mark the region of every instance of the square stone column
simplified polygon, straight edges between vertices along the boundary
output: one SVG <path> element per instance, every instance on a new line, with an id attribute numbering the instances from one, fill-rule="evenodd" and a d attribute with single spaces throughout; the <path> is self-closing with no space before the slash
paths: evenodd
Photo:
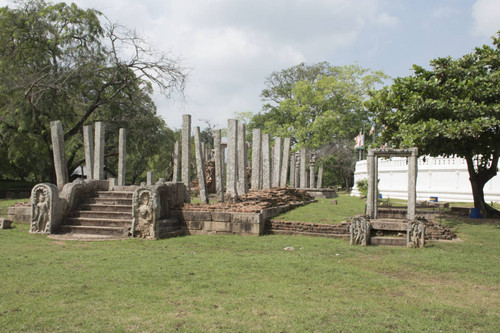
<path id="1" fill-rule="evenodd" d="M 152 186 L 154 183 L 154 172 L 150 171 L 151 172 L 147 172 L 147 178 L 146 182 L 147 186 Z"/>
<path id="2" fill-rule="evenodd" d="M 105 139 L 105 126 L 103 122 L 96 122 L 95 125 L 94 161 L 94 166 L 93 179 L 100 180 L 104 180 L 104 161 Z"/>
<path id="3" fill-rule="evenodd" d="M 307 176 L 306 165 L 306 148 L 301 148 L 300 151 L 300 188 L 307 188 L 308 186 Z"/>
<path id="4" fill-rule="evenodd" d="M 323 170 L 323 165 L 320 165 L 318 169 L 317 184 L 317 189 L 321 189 L 322 187 Z"/>
<path id="5" fill-rule="evenodd" d="M 238 196 L 237 189 L 237 178 L 238 174 L 237 163 L 237 148 L 238 126 L 238 121 L 234 119 L 229 119 L 228 122 L 227 147 L 227 151 L 226 192 L 226 200 L 230 202 L 236 200 Z"/>
<path id="6" fill-rule="evenodd" d="M 316 188 L 315 181 L 315 169 L 316 155 L 315 153 L 311 153 L 309 162 L 310 166 L 309 174 L 310 178 L 309 184 L 309 188 L 313 189 Z"/>
<path id="7" fill-rule="evenodd" d="M 196 158 L 197 172 L 198 181 L 199 185 L 200 199 L 202 204 L 208 204 L 208 198 L 206 188 L 206 182 L 203 151 L 203 147 L 201 144 L 201 140 L 200 129 L 197 125 L 194 129 L 195 151 Z"/>
<path id="8" fill-rule="evenodd" d="M 261 180 L 261 171 L 262 165 L 261 161 L 262 153 L 262 136 L 261 129 L 255 128 L 252 132 L 252 167 L 251 190 L 260 190 L 262 187 L 260 180 Z"/>
<path id="9" fill-rule="evenodd" d="M 191 168 L 190 161 L 191 137 L 191 115 L 185 114 L 182 118 L 182 158 L 181 171 L 182 181 L 185 186 L 185 195 L 184 202 L 189 203 L 191 202 L 190 193 L 190 172 Z"/>
<path id="10" fill-rule="evenodd" d="M 295 182 L 295 186 L 296 188 L 300 188 L 300 154 L 299 152 L 295 152 L 295 172 L 294 176 Z"/>
<path id="11" fill-rule="evenodd" d="M 282 162 L 280 176 L 279 186 L 282 187 L 286 187 L 287 183 L 288 170 L 289 164 L 289 159 L 290 149 L 291 139 L 289 138 L 285 138 L 284 140 L 282 158 Z"/>
<path id="12" fill-rule="evenodd" d="M 238 169 L 237 173 L 238 177 L 237 184 L 237 191 L 238 195 L 242 195 L 248 193 L 248 184 L 246 168 L 248 159 L 247 154 L 246 143 L 245 139 L 246 133 L 246 127 L 244 123 L 238 121 L 237 144 L 237 165 Z"/>
<path id="13" fill-rule="evenodd" d="M 295 182 L 295 166 L 296 160 L 295 162 L 296 157 L 295 153 L 292 153 L 290 157 L 290 174 L 289 181 L 291 189 L 296 187 Z"/>
<path id="14" fill-rule="evenodd" d="M 418 151 L 415 147 L 412 152 L 411 156 L 408 157 L 408 197 L 407 220 L 415 220 L 416 216 L 416 190 L 418 166 Z"/>
<path id="15" fill-rule="evenodd" d="M 376 163 L 377 159 L 372 150 L 368 151 L 367 161 L 368 183 L 368 188 L 366 210 L 366 214 L 372 219 L 376 218 L 377 202 L 377 167 Z"/>
<path id="16" fill-rule="evenodd" d="M 58 190 L 61 191 L 64 185 L 69 182 L 69 177 L 67 167 L 67 163 L 65 153 L 64 135 L 61 121 L 57 120 L 58 121 L 51 121 L 50 123 L 53 154 L 56 177 Z"/>
<path id="17" fill-rule="evenodd" d="M 179 179 L 179 162 L 180 142 L 178 141 L 176 141 L 174 145 L 173 160 L 173 169 L 172 182 L 176 183 Z"/>
<path id="18" fill-rule="evenodd" d="M 124 128 L 120 128 L 119 131 L 119 147 L 118 168 L 118 186 L 125 186 L 126 168 L 126 131 Z"/>
<path id="19" fill-rule="evenodd" d="M 270 138 L 269 134 L 263 134 L 262 137 L 262 189 L 265 190 L 269 189 L 271 186 L 271 172 L 270 149 Z"/>
<path id="20" fill-rule="evenodd" d="M 221 136 L 221 130 L 214 130 L 214 153 L 215 165 L 216 187 L 217 202 L 224 202 L 223 176 L 223 165 L 224 163 L 222 155 Z"/>
<path id="21" fill-rule="evenodd" d="M 86 126 L 83 126 L 84 148 L 85 156 L 85 160 L 87 179 L 89 180 L 93 180 L 94 158 L 93 133 L 91 124 Z"/>
<path id="22" fill-rule="evenodd" d="M 281 174 L 282 154 L 282 138 L 278 137 L 275 140 L 273 152 L 272 169 L 272 177 L 271 184 L 272 182 L 272 187 L 279 187 L 280 185 Z"/>

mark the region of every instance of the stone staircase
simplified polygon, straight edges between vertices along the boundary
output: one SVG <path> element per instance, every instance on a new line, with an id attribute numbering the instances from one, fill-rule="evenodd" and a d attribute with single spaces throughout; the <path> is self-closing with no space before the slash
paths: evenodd
<path id="1" fill-rule="evenodd" d="M 60 228 L 60 233 L 71 234 L 81 234 L 99 236 L 107 236 L 111 238 L 124 238 L 128 236 L 132 225 L 132 200 L 133 192 L 121 191 L 98 191 L 96 196 L 90 197 L 80 204 L 79 208 L 66 218 Z"/>

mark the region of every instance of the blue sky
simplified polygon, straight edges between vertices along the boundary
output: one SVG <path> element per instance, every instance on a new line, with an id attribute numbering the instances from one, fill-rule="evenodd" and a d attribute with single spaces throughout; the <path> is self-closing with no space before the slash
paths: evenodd
<path id="1" fill-rule="evenodd" d="M 192 114 L 193 125 L 204 127 L 203 119 L 222 128 L 226 127 L 228 118 L 234 117 L 234 112 L 259 112 L 263 103 L 260 97 L 265 77 L 271 73 L 303 62 L 310 63 L 326 61 L 333 65 L 345 65 L 356 63 L 362 67 L 381 70 L 392 77 L 411 75 L 412 63 L 427 67 L 431 59 L 448 56 L 459 57 L 484 44 L 491 44 L 491 36 L 500 29 L 500 0 L 265 0 L 73 0 L 79 7 L 99 9 L 111 20 L 136 30 L 158 49 L 171 52 L 183 59 L 183 65 L 192 69 L 184 98 L 167 99 L 155 93 L 158 112 L 172 128 L 180 128 L 183 113 Z M 12 1 L 0 0 L 0 6 L 12 5 Z"/>

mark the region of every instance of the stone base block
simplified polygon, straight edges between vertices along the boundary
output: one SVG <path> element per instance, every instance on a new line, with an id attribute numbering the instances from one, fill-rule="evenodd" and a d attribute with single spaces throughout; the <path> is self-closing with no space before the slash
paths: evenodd
<path id="1" fill-rule="evenodd" d="M 8 219 L 4 218 L 0 218 L 0 229 L 9 229 L 11 226 L 12 221 Z"/>

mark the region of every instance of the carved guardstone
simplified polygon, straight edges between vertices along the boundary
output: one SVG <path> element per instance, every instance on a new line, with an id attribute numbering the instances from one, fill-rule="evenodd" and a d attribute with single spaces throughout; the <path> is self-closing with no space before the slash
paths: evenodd
<path id="1" fill-rule="evenodd" d="M 408 223 L 407 236 L 407 245 L 408 247 L 419 248 L 423 248 L 425 245 L 425 225 L 424 223 L 420 221 L 415 220 Z"/>
<path id="2" fill-rule="evenodd" d="M 352 221 L 349 228 L 350 232 L 350 245 L 358 245 L 366 246 L 369 244 L 370 230 L 371 229 L 369 220 L 362 216 L 356 216 Z"/>
<path id="3" fill-rule="evenodd" d="M 150 239 L 156 238 L 156 197 L 155 192 L 147 188 L 139 188 L 134 192 L 133 199 L 133 220 L 131 234 L 135 237 Z"/>
<path id="4" fill-rule="evenodd" d="M 42 183 L 34 186 L 31 193 L 31 218 L 30 233 L 38 233 L 51 234 L 57 226 L 57 221 L 55 221 L 56 211 L 55 213 L 56 205 L 55 200 L 58 200 L 58 192 L 57 188 L 54 184 Z"/>

